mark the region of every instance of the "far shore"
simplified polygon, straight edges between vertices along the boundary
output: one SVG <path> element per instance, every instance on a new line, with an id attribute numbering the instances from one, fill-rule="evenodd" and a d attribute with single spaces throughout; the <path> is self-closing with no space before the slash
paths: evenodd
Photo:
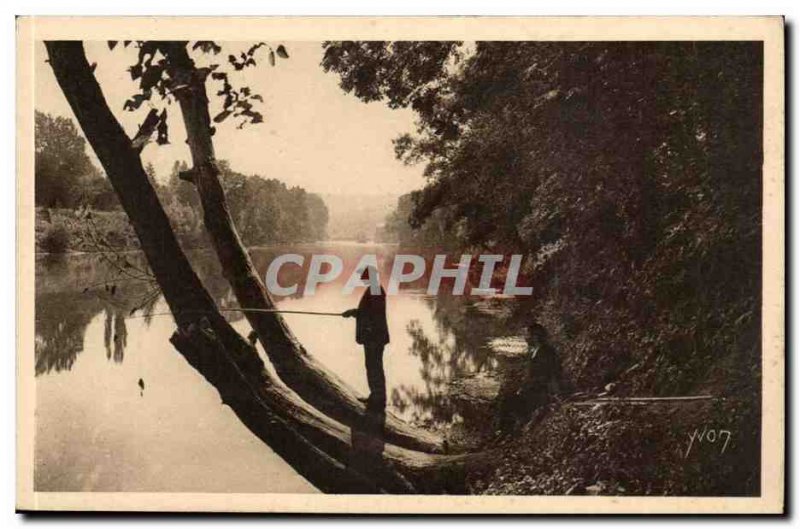
<path id="1" fill-rule="evenodd" d="M 387 242 L 371 241 L 363 242 L 352 239 L 328 239 L 326 240 L 299 242 L 273 243 L 275 244 L 247 246 L 247 250 L 254 250 L 285 247 L 287 246 L 298 247 L 304 247 L 322 244 L 329 244 L 370 247 L 371 246 L 399 246 L 399 242 Z M 112 254 L 132 254 L 141 253 L 142 249 L 123 249 L 112 251 L 90 250 L 80 250 L 68 249 L 63 252 L 48 252 L 37 249 L 35 252 L 36 257 L 57 256 L 72 256 L 89 255 Z M 185 252 L 204 252 L 214 250 L 210 247 L 187 248 Z"/>

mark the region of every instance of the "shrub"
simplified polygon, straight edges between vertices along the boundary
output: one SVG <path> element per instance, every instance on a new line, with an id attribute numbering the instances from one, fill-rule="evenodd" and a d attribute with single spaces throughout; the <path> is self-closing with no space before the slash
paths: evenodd
<path id="1" fill-rule="evenodd" d="M 54 226 L 48 229 L 41 240 L 41 247 L 45 252 L 58 254 L 61 253 L 65 253 L 69 246 L 70 238 L 68 231 L 64 226 L 58 225 L 60 226 Z"/>

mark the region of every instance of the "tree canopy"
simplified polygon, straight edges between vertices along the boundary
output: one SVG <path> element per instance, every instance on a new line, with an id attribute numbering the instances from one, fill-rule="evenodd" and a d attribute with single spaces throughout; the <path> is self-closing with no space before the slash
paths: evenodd
<path id="1" fill-rule="evenodd" d="M 110 186 L 105 190 L 101 183 L 100 173 L 92 163 L 85 149 L 85 141 L 72 120 L 59 116 L 53 116 L 36 110 L 34 125 L 35 167 L 35 200 L 37 205 L 73 208 L 81 203 L 89 187 L 100 200 L 107 197 L 99 197 L 106 191 L 110 191 Z"/>
<path id="2" fill-rule="evenodd" d="M 667 394 L 683 390 L 710 375 L 711 359 L 723 351 L 739 355 L 738 368 L 758 373 L 760 309 L 761 119 L 762 47 L 756 42 L 537 42 L 417 43 L 411 52 L 403 42 L 327 42 L 323 67 L 340 75 L 342 88 L 365 101 L 383 100 L 390 106 L 411 107 L 418 115 L 418 130 L 395 140 L 397 156 L 408 163 L 424 162 L 428 185 L 412 194 L 406 230 L 417 231 L 428 222 L 445 221 L 463 248 L 525 249 L 536 301 L 531 310 L 553 331 L 566 352 L 572 378 L 587 384 L 602 384 L 635 367 L 630 383 Z"/>

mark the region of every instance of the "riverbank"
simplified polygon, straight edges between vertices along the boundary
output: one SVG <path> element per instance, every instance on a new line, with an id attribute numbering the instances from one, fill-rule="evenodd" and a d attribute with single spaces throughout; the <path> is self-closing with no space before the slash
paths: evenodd
<path id="1" fill-rule="evenodd" d="M 760 485 L 760 400 L 757 391 L 727 391 L 709 379 L 693 389 L 694 394 L 714 397 L 695 400 L 670 400 L 630 401 L 625 398 L 642 396 L 616 390 L 567 395 L 534 412 L 518 429 L 505 435 L 490 447 L 501 452 L 500 463 L 491 474 L 471 484 L 472 493 L 495 495 L 682 495 L 690 496 L 759 495 Z M 738 387 L 732 379 L 730 388 Z"/>
<path id="2" fill-rule="evenodd" d="M 712 395 L 718 400 L 678 402 L 612 403 L 594 402 L 598 396 L 619 398 L 678 395 L 657 382 L 667 376 L 656 359 L 628 367 L 628 357 L 612 349 L 600 359 L 622 374 L 601 386 L 591 386 L 575 376 L 567 376 L 569 389 L 562 399 L 518 421 L 515 429 L 501 432 L 499 402 L 508 387 L 525 380 L 527 344 L 522 334 L 531 312 L 517 307 L 508 297 L 477 299 L 447 295 L 431 297 L 422 290 L 405 290 L 390 299 L 390 343 L 385 359 L 392 411 L 424 428 L 440 431 L 456 451 L 496 450 L 502 454 L 495 469 L 469 483 L 474 494 L 562 495 L 566 494 L 647 495 L 754 494 L 758 492 L 760 406 L 757 367 L 746 359 L 760 358 L 754 353 L 720 352 L 709 363 L 705 378 L 687 387 L 679 395 Z M 157 299 L 131 317 L 131 309 L 142 306 L 143 283 L 114 279 L 103 256 L 88 254 L 78 257 L 37 260 L 37 365 L 43 377 L 76 369 L 76 380 L 91 379 L 106 371 L 107 362 L 126 363 L 129 389 L 138 400 L 137 379 L 145 379 L 147 397 L 160 390 L 163 399 L 171 399 L 172 388 L 138 363 L 144 349 L 155 351 L 150 362 L 160 362 L 160 352 L 172 357 L 168 340 L 173 328 L 171 317 L 151 317 L 168 311 Z M 288 325 L 310 352 L 360 392 L 367 392 L 361 348 L 354 343 L 352 321 L 286 315 Z M 279 298 L 280 307 L 291 310 L 338 311 L 356 306 L 360 293 L 342 297 L 340 283 L 321 287 L 314 296 Z M 231 305 L 233 298 L 213 252 L 188 252 L 208 291 L 219 305 Z M 362 255 L 363 245 L 330 243 L 304 246 L 306 253 L 340 253 L 353 263 Z M 298 245 L 250 250 L 256 267 L 262 275 L 276 255 L 297 250 Z M 556 348 L 565 367 L 573 366 L 580 351 L 573 340 Z M 248 437 L 234 420 L 227 443 Z M 154 421 L 164 402 L 149 402 L 153 409 L 140 412 Z M 70 398 L 78 384 L 58 386 L 59 398 Z M 244 335 L 249 329 L 240 314 L 230 316 Z M 184 391 L 192 395 L 198 381 L 186 376 Z M 126 425 L 105 421 L 103 428 L 117 428 L 132 436 Z M 70 487 L 87 469 L 71 468 Z M 136 454 L 147 449 L 148 439 L 135 439 Z M 177 377 L 187 366 L 177 362 L 170 373 Z M 217 402 L 205 412 L 212 416 L 219 414 Z M 128 464 L 121 454 L 119 464 Z"/>
<path id="3" fill-rule="evenodd" d="M 35 252 L 40 253 L 51 253 L 56 254 L 86 252 L 120 251 L 137 250 L 141 247 L 124 211 L 93 211 L 47 208 L 37 208 L 35 216 Z"/>
<path id="4" fill-rule="evenodd" d="M 141 249 L 139 241 L 124 211 L 120 210 L 101 211 L 80 209 L 48 208 L 37 207 L 35 213 L 35 253 L 40 254 L 68 254 L 137 251 Z M 169 214 L 175 235 L 184 250 L 204 250 L 212 248 L 201 223 L 190 215 L 183 209 L 178 209 Z M 254 243 L 246 245 L 249 249 L 269 248 L 289 244 L 300 248 L 319 242 L 312 239 L 304 239 L 296 241 L 277 241 L 270 243 Z M 323 241 L 329 243 L 373 246 L 377 243 L 359 243 L 355 241 Z M 246 242 L 248 230 L 242 230 L 242 237 Z"/>

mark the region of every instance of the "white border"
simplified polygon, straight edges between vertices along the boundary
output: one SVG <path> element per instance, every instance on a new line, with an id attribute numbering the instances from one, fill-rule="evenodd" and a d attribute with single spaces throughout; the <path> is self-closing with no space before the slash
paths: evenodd
<path id="1" fill-rule="evenodd" d="M 203 38 L 244 40 L 262 38 L 265 33 L 275 40 L 365 39 L 574 40 L 765 40 L 765 85 L 764 244 L 764 412 L 762 454 L 762 498 L 516 497 L 453 497 L 395 496 L 391 497 L 271 494 L 266 495 L 230 494 L 32 493 L 28 470 L 32 459 L 32 383 L 18 385 L 18 507 L 46 509 L 268 511 L 340 512 L 507 513 L 551 512 L 571 513 L 668 512 L 697 513 L 722 512 L 778 512 L 782 509 L 783 481 L 783 388 L 784 264 L 783 241 L 783 39 L 781 18 L 593 18 L 589 17 L 534 19 L 496 18 L 394 18 L 387 19 L 319 18 L 224 18 L 126 18 L 41 18 L 19 20 L 17 129 L 20 140 L 18 183 L 18 271 L 32 270 L 32 155 L 23 147 L 29 143 L 33 113 L 30 87 L 33 80 L 30 73 L 32 41 L 45 38 L 113 39 L 132 38 Z M 18 381 L 32 380 L 33 273 L 18 275 L 18 314 L 27 316 L 18 321 Z"/>

